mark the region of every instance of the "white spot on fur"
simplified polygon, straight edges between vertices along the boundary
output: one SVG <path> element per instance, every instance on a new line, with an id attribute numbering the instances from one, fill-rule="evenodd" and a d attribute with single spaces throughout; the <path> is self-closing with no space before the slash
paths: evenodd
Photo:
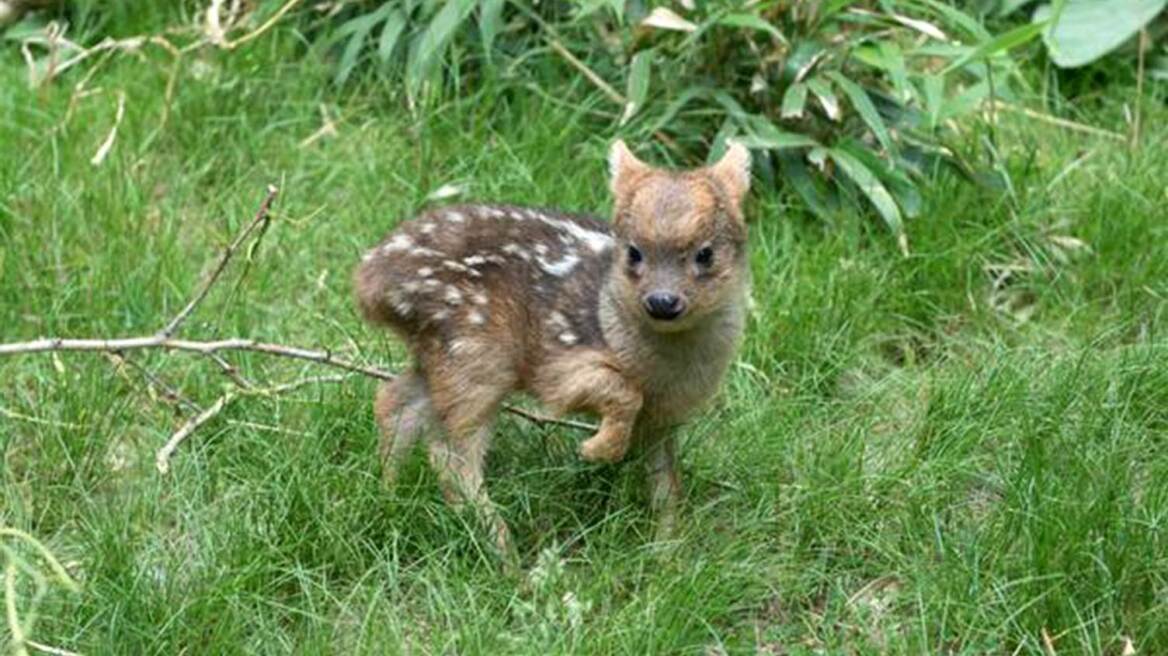
<path id="1" fill-rule="evenodd" d="M 530 261 L 531 257 L 529 253 L 516 244 L 509 242 L 502 247 L 503 252 L 514 256 L 526 261 Z"/>
<path id="2" fill-rule="evenodd" d="M 423 285 L 424 289 L 428 291 L 435 291 L 441 287 L 442 283 L 436 279 L 431 278 L 424 280 Z"/>
<path id="3" fill-rule="evenodd" d="M 488 304 L 489 300 L 485 294 L 481 292 L 477 292 L 472 295 L 471 299 L 474 304 L 484 306 Z"/>
<path id="4" fill-rule="evenodd" d="M 462 295 L 458 288 L 452 285 L 447 285 L 444 296 L 446 302 L 452 305 L 460 305 L 462 302 Z"/>
<path id="5" fill-rule="evenodd" d="M 560 334 L 558 338 L 560 342 L 566 345 L 573 345 L 578 342 L 578 338 L 573 332 L 569 331 L 565 331 Z"/>
<path id="6" fill-rule="evenodd" d="M 594 252 L 598 254 L 611 248 L 613 241 L 610 235 L 586 228 L 570 220 L 556 218 L 542 214 L 536 214 L 535 217 L 542 222 L 572 236 L 576 239 L 583 242 Z"/>
<path id="7" fill-rule="evenodd" d="M 457 223 L 463 223 L 466 219 L 465 215 L 458 211 L 448 211 L 445 215 L 446 219 L 452 222 Z"/>
<path id="8" fill-rule="evenodd" d="M 579 256 L 574 252 L 568 252 L 562 259 L 552 262 L 550 262 L 541 257 L 537 257 L 537 264 L 546 274 L 558 277 L 564 277 L 571 273 L 580 262 Z"/>
<path id="9" fill-rule="evenodd" d="M 476 255 L 467 257 L 462 260 L 463 264 L 470 266 L 478 266 L 486 263 L 486 258 L 481 255 Z"/>
<path id="10" fill-rule="evenodd" d="M 436 226 L 433 222 L 425 222 L 420 227 L 420 232 L 424 234 L 431 234 L 435 230 Z"/>
<path id="11" fill-rule="evenodd" d="M 407 293 L 411 294 L 415 294 L 420 290 L 421 284 L 415 281 L 407 281 L 402 283 L 402 290 Z"/>
<path id="12" fill-rule="evenodd" d="M 432 314 L 432 319 L 436 321 L 443 321 L 449 318 L 450 314 L 449 310 L 444 309 L 440 309 Z"/>
<path id="13" fill-rule="evenodd" d="M 389 295 L 390 302 L 396 312 L 401 316 L 409 316 L 413 309 L 412 305 L 400 291 L 395 291 Z"/>
<path id="14" fill-rule="evenodd" d="M 550 326 L 561 328 L 567 328 L 569 325 L 565 316 L 560 311 L 553 311 L 549 316 L 547 321 Z"/>
<path id="15" fill-rule="evenodd" d="M 480 326 L 485 324 L 486 319 L 483 313 L 477 310 L 471 310 L 468 314 L 468 321 L 473 325 Z"/>
<path id="16" fill-rule="evenodd" d="M 475 340 L 462 338 L 458 338 L 451 341 L 448 347 L 449 354 L 456 356 L 474 355 L 481 347 L 480 343 Z"/>
<path id="17" fill-rule="evenodd" d="M 390 254 L 396 252 L 407 250 L 413 246 L 413 241 L 407 236 L 403 234 L 397 234 L 388 242 L 381 247 L 381 252 L 385 254 Z"/>
<path id="18" fill-rule="evenodd" d="M 485 208 L 485 214 L 491 218 L 497 219 L 505 217 L 506 213 L 502 210 L 498 208 L 494 207 Z"/>
<path id="19" fill-rule="evenodd" d="M 443 266 L 454 271 L 465 273 L 465 272 L 469 271 L 469 268 L 462 264 L 453 260 L 444 260 L 442 263 Z"/>
<path id="20" fill-rule="evenodd" d="M 549 249 L 547 245 L 543 243 L 538 243 L 534 245 L 534 249 L 537 255 L 542 256 L 547 254 Z"/>
<path id="21" fill-rule="evenodd" d="M 505 263 L 505 259 L 501 256 L 495 254 L 491 254 L 486 256 L 487 261 L 498 265 L 502 265 Z"/>
<path id="22" fill-rule="evenodd" d="M 423 267 L 418 269 L 417 273 L 418 277 L 427 278 L 435 274 L 433 268 L 429 267 Z"/>
<path id="23" fill-rule="evenodd" d="M 427 247 L 420 246 L 413 248 L 410 252 L 411 255 L 417 257 L 440 257 L 445 254 L 441 252 Z"/>

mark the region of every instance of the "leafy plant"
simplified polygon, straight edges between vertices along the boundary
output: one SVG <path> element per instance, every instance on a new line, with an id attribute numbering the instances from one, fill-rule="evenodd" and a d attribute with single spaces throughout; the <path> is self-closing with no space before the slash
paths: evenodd
<path id="1" fill-rule="evenodd" d="M 503 28 L 502 19 L 505 0 L 390 0 L 347 17 L 329 36 L 327 44 L 341 46 L 334 80 L 339 84 L 345 84 L 359 64 L 371 61 L 383 69 L 403 72 L 405 80 L 415 87 L 434 78 L 458 34 L 471 29 L 477 30 L 484 52 L 490 53 L 496 38 Z"/>
<path id="2" fill-rule="evenodd" d="M 1168 0 L 1067 0 L 1060 9 L 1045 4 L 1035 13 L 1035 20 L 1053 19 L 1049 28 L 1044 33 L 1044 41 L 1052 60 L 1060 67 L 1068 68 L 1086 65 L 1097 60 L 1125 43 L 1148 25 L 1168 4 Z"/>
<path id="3" fill-rule="evenodd" d="M 684 16 L 685 23 L 653 20 L 656 11 L 638 19 L 630 9 L 624 17 L 639 27 L 624 32 L 629 84 L 637 77 L 634 63 L 652 57 L 655 87 L 629 129 L 644 139 L 667 137 L 687 151 L 703 152 L 707 135 L 714 134 L 712 157 L 718 157 L 726 139 L 738 139 L 754 149 L 761 174 L 774 184 L 781 178 L 817 213 L 829 216 L 860 198 L 875 210 L 906 251 L 905 221 L 921 214 L 920 186 L 942 166 L 972 177 L 975 171 L 961 154 L 952 121 L 979 109 L 992 96 L 1009 97 L 1021 79 L 1008 51 L 1038 37 L 1043 25 L 1026 25 L 994 37 L 974 18 L 950 6 L 933 2 L 835 2 L 820 8 L 801 3 L 750 4 L 713 2 Z"/>
<path id="4" fill-rule="evenodd" d="M 827 3 L 783 2 L 710 2 L 679 13 L 663 5 L 652 9 L 637 0 L 595 0 L 577 3 L 542 2 L 536 6 L 500 0 L 454 0 L 448 3 L 392 0 L 367 6 L 344 19 L 329 40 L 338 48 L 336 82 L 344 84 L 365 61 L 403 77 L 412 93 L 440 79 L 443 61 L 459 64 L 472 51 L 451 49 L 478 36 L 483 60 L 500 59 L 505 49 L 508 69 L 522 73 L 527 62 L 558 54 L 621 105 L 611 127 L 659 144 L 674 157 L 719 156 L 727 139 L 738 139 L 755 150 L 759 173 L 772 185 L 782 178 L 815 213 L 828 216 L 858 202 L 872 206 L 906 251 L 905 221 L 921 213 L 919 186 L 942 167 L 973 177 L 976 171 L 961 154 L 953 121 L 979 109 L 990 96 L 1010 97 L 1021 78 L 1008 51 L 1037 38 L 1045 23 L 1023 25 L 994 37 L 975 17 L 939 0 L 843 0 Z"/>
<path id="5" fill-rule="evenodd" d="M 1043 34 L 1043 42 L 1052 61 L 1061 68 L 1075 68 L 1093 63 L 1133 40 L 1141 30 L 1148 28 L 1157 18 L 1164 15 L 1168 0 L 1064 0 L 1040 5 L 1034 10 L 1034 21 L 1044 21 L 1049 23 Z M 998 15 L 1007 15 L 1029 7 L 1035 0 L 999 0 L 996 7 Z"/>

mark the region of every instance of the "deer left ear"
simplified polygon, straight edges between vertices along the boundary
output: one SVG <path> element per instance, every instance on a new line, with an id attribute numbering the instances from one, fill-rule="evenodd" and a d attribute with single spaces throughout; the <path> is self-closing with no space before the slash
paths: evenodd
<path id="1" fill-rule="evenodd" d="M 608 158 L 610 178 L 610 188 L 615 196 L 621 196 L 639 179 L 650 170 L 650 167 L 635 157 L 622 140 L 617 140 L 612 144 Z"/>
<path id="2" fill-rule="evenodd" d="M 738 142 L 728 141 L 728 149 L 720 160 L 708 168 L 708 172 L 733 199 L 737 203 L 741 203 L 750 186 L 750 172 L 751 158 L 750 151 L 744 146 Z"/>

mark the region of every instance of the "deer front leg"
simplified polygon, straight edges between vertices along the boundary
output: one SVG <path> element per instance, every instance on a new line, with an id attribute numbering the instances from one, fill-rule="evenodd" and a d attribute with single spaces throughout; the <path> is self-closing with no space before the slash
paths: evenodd
<path id="1" fill-rule="evenodd" d="M 615 390 L 599 405 L 598 410 L 602 416 L 601 424 L 596 434 L 582 443 L 579 448 L 580 455 L 585 461 L 614 463 L 620 461 L 626 454 L 632 440 L 632 433 L 641 404 L 640 395 L 627 390 Z"/>
<path id="2" fill-rule="evenodd" d="M 667 429 L 642 431 L 646 446 L 645 463 L 646 469 L 650 507 L 656 517 L 657 525 L 656 538 L 659 542 L 672 539 L 676 527 L 678 511 L 681 503 L 682 491 L 680 472 L 676 455 L 676 437 Z"/>
<path id="3" fill-rule="evenodd" d="M 579 350 L 562 355 L 544 367 L 536 381 L 536 392 L 543 402 L 557 411 L 590 410 L 600 415 L 601 423 L 597 432 L 581 444 L 579 449 L 582 459 L 593 462 L 617 462 L 624 457 L 632 441 L 633 428 L 642 405 L 642 395 L 639 389 L 623 376 L 607 354 L 592 350 Z"/>

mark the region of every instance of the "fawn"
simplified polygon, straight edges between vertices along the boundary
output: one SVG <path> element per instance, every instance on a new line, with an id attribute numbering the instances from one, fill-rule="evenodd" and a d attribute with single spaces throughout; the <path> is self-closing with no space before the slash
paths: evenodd
<path id="1" fill-rule="evenodd" d="M 615 200 L 611 224 L 590 217 L 504 205 L 463 205 L 430 210 L 398 227 L 364 257 L 354 276 L 357 300 L 364 317 L 394 330 L 413 353 L 414 368 L 377 389 L 373 410 L 382 434 L 380 451 L 385 481 L 392 484 L 400 462 L 419 438 L 426 435 L 430 459 L 448 502 L 473 504 L 501 551 L 509 552 L 508 530 L 484 489 L 483 470 L 494 416 L 509 393 L 525 390 L 554 412 L 589 411 L 600 416 L 599 430 L 579 447 L 583 460 L 613 462 L 621 460 L 634 439 L 645 444 L 651 506 L 659 517 L 659 534 L 670 531 L 681 493 L 672 429 L 714 395 L 740 341 L 744 327 L 749 275 L 742 201 L 749 188 L 750 151 L 735 143 L 715 165 L 688 171 L 659 170 L 640 161 L 618 140 L 609 155 L 611 190 Z"/>

